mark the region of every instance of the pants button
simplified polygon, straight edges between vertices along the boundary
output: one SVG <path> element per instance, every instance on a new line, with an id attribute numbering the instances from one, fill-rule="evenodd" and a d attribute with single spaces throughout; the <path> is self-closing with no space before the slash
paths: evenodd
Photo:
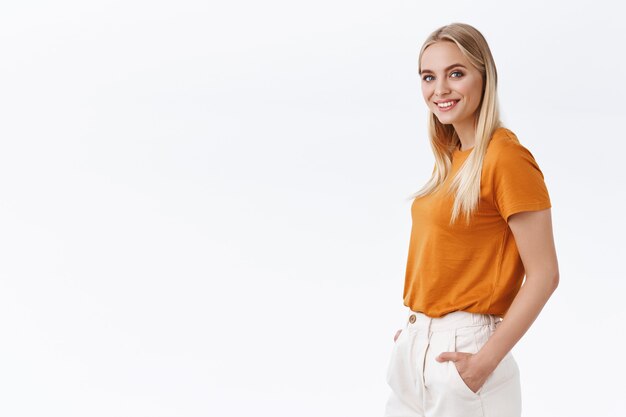
<path id="1" fill-rule="evenodd" d="M 414 323 L 416 321 L 416 317 L 415 314 L 411 314 L 409 318 L 409 322 L 412 323 Z"/>

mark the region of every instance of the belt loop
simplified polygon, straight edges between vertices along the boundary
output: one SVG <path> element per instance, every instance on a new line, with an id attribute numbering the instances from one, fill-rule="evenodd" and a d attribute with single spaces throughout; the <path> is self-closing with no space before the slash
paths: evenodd
<path id="1" fill-rule="evenodd" d="M 490 323 L 489 323 L 491 331 L 495 331 L 495 318 L 493 314 L 491 314 L 489 315 L 490 321 Z"/>

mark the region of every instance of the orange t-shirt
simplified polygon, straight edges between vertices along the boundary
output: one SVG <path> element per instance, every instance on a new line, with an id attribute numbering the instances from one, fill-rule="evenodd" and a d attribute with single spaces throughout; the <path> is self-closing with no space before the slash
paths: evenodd
<path id="1" fill-rule="evenodd" d="M 507 222 L 509 216 L 517 212 L 546 209 L 552 207 L 543 174 L 530 151 L 521 145 L 514 133 L 502 126 L 496 130 L 489 143 L 483 163 L 479 206 L 467 226 L 462 212 L 454 225 L 449 225 L 454 195 L 443 195 L 452 178 L 473 148 L 463 151 L 455 149 L 452 159 L 452 170 L 442 187 L 435 193 L 414 199 L 411 206 L 412 223 L 403 297 L 404 305 L 417 312 L 422 312 L 431 317 L 439 317 L 456 310 L 500 316 L 504 315 L 521 287 L 525 272 L 514 238 Z"/>

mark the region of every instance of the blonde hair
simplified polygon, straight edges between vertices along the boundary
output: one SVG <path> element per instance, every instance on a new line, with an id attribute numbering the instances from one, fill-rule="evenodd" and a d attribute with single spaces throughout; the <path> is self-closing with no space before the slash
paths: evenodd
<path id="1" fill-rule="evenodd" d="M 460 214 L 464 214 L 468 224 L 472 214 L 477 208 L 480 197 L 480 184 L 483 161 L 490 140 L 496 129 L 503 127 L 500 118 L 497 94 L 497 70 L 489 46 L 481 33 L 470 25 L 462 23 L 454 23 L 438 28 L 428 36 L 419 53 L 418 73 L 421 73 L 421 58 L 426 48 L 434 43 L 442 41 L 454 42 L 463 54 L 482 75 L 483 83 L 483 94 L 477 111 L 478 115 L 475 125 L 475 143 L 467 158 L 451 181 L 447 192 L 455 194 L 450 224 L 454 223 Z M 450 173 L 452 165 L 452 153 L 460 144 L 460 140 L 453 126 L 441 124 L 433 112 L 428 110 L 428 133 L 435 160 L 435 164 L 431 178 L 422 188 L 407 199 L 412 199 L 436 192 Z"/>

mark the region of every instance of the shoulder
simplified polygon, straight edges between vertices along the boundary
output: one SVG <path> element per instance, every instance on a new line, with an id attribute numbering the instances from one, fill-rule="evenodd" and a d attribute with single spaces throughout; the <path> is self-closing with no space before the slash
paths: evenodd
<path id="1" fill-rule="evenodd" d="M 512 131 L 506 128 L 499 128 L 493 134 L 490 142 L 483 162 L 485 171 L 490 177 L 497 181 L 500 178 L 513 176 L 523 178 L 529 175 L 537 175 L 543 179 L 543 173 L 530 150 L 523 145 Z"/>
<path id="2" fill-rule="evenodd" d="M 494 165 L 501 165 L 502 163 L 513 162 L 520 159 L 535 160 L 529 149 L 524 146 L 519 140 L 516 134 L 509 129 L 504 127 L 502 127 L 495 130 L 490 141 L 485 158 L 485 164 Z"/>
<path id="3" fill-rule="evenodd" d="M 524 148 L 520 142 L 517 136 L 514 132 L 507 128 L 502 127 L 495 130 L 492 136 L 489 144 L 488 149 L 492 153 L 513 153 L 522 149 L 520 148 Z"/>

